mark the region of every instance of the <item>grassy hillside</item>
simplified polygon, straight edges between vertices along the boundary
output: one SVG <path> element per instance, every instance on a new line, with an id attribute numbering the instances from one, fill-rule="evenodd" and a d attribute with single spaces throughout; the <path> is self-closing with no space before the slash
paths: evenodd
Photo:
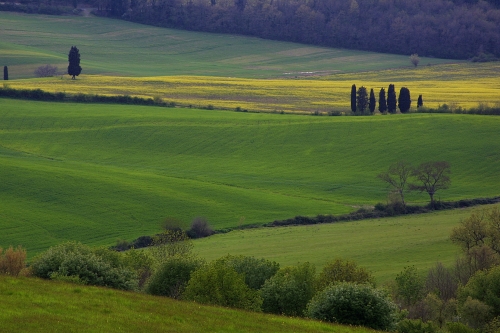
<path id="1" fill-rule="evenodd" d="M 415 265 L 422 273 L 439 262 L 451 267 L 460 252 L 459 248 L 449 240 L 451 230 L 458 225 L 459 221 L 469 216 L 472 211 L 485 208 L 477 207 L 472 209 L 446 211 L 428 214 L 318 225 L 240 230 L 195 241 L 195 251 L 202 257 L 208 260 L 213 260 L 229 254 L 261 257 L 278 262 L 283 266 L 295 265 L 299 262 L 310 262 L 316 265 L 318 272 L 327 262 L 340 258 L 353 260 L 372 271 L 379 283 L 391 280 L 408 265 Z"/>
<path id="2" fill-rule="evenodd" d="M 151 27 L 118 20 L 90 17 L 70 17 L 31 15 L 0 12 L 0 29 L 2 36 L 0 43 L 0 66 L 8 65 L 11 79 L 33 77 L 33 71 L 39 66 L 46 64 L 57 65 L 60 71 L 64 72 L 68 65 L 67 58 L 70 47 L 75 44 L 80 50 L 83 70 L 82 74 L 99 74 L 125 76 L 197 75 L 237 77 L 276 77 L 300 75 L 301 72 L 314 72 L 331 73 L 375 70 L 411 66 L 407 56 L 401 56 L 307 46 L 299 44 L 262 40 L 257 38 L 191 32 Z M 426 58 L 422 62 L 436 64 L 450 61 Z"/>
<path id="3" fill-rule="evenodd" d="M 498 117 L 458 115 L 398 115 L 383 117 L 319 117 L 146 107 L 31 102 L 0 99 L 0 230 L 0 246 L 23 244 L 31 255 L 63 240 L 79 240 L 91 245 L 115 243 L 119 239 L 131 239 L 158 231 L 160 223 L 167 217 L 180 218 L 186 227 L 195 216 L 205 216 L 215 228 L 272 221 L 300 215 L 335 214 L 348 212 L 360 206 L 386 201 L 386 187 L 375 176 L 397 160 L 406 159 L 413 163 L 431 160 L 448 160 L 452 166 L 452 186 L 436 196 L 445 200 L 497 195 L 500 178 Z M 424 203 L 429 199 L 423 194 L 414 194 L 409 201 Z"/>
<path id="4" fill-rule="evenodd" d="M 0 332 L 153 332 L 216 332 L 220 333 L 241 332 L 312 332 L 360 333 L 375 332 L 365 328 L 334 325 L 307 320 L 247 312 L 223 308 L 206 306 L 159 297 L 154 297 L 136 293 L 118 291 L 109 289 L 83 286 L 23 278 L 15 279 L 0 275 L 0 294 L 2 301 L 0 305 Z"/>

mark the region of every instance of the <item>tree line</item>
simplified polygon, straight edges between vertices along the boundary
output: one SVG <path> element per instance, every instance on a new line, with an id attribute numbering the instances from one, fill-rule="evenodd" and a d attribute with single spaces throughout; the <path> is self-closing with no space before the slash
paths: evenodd
<path id="1" fill-rule="evenodd" d="M 397 112 L 397 108 L 402 113 L 408 113 L 410 110 L 412 101 L 409 88 L 404 87 L 400 88 L 399 97 L 397 98 L 394 84 L 390 84 L 387 92 L 387 96 L 384 88 L 381 88 L 378 97 L 378 111 L 383 114 L 389 113 L 393 114 Z M 363 86 L 357 89 L 354 83 L 351 88 L 351 112 L 356 115 L 365 115 L 374 114 L 376 107 L 377 100 L 373 89 L 370 90 L 369 96 L 366 88 Z M 423 107 L 423 98 L 420 94 L 417 101 L 417 108 Z"/>

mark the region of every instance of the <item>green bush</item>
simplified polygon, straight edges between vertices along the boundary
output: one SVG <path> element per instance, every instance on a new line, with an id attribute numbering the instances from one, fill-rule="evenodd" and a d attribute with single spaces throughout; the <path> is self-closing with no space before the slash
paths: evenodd
<path id="1" fill-rule="evenodd" d="M 450 333 L 477 333 L 478 331 L 469 327 L 464 324 L 457 322 L 447 322 L 446 325 L 447 331 Z"/>
<path id="2" fill-rule="evenodd" d="M 192 258 L 186 258 L 174 257 L 166 260 L 157 271 L 152 276 L 146 288 L 146 291 L 151 294 L 165 296 L 177 299 L 180 298 L 191 276 L 191 273 L 201 266 L 201 262 Z"/>
<path id="3" fill-rule="evenodd" d="M 222 259 L 239 274 L 243 274 L 245 278 L 245 283 L 251 288 L 255 290 L 261 289 L 265 282 L 267 280 L 274 276 L 279 269 L 279 264 L 265 259 L 258 259 L 251 257 L 241 255 L 239 256 L 234 256 L 228 255 Z"/>
<path id="4" fill-rule="evenodd" d="M 437 331 L 437 327 L 431 322 L 423 322 L 423 321 L 419 319 L 415 320 L 407 319 L 403 319 L 405 320 L 400 321 L 397 326 L 397 331 L 400 333 L 434 333 Z"/>
<path id="5" fill-rule="evenodd" d="M 329 285 L 329 284 L 341 282 L 349 282 L 362 284 L 363 283 L 368 283 L 375 286 L 375 280 L 371 273 L 364 268 L 360 267 L 353 261 L 338 259 L 327 264 L 323 269 L 320 274 L 318 278 L 318 288 L 319 290 L 323 289 Z"/>
<path id="6" fill-rule="evenodd" d="M 463 306 L 469 297 L 480 301 L 492 308 L 491 316 L 500 316 L 500 266 L 496 266 L 486 271 L 479 271 L 473 276 L 470 279 L 464 287 L 460 288 L 458 294 L 459 308 L 463 307 Z"/>
<path id="7" fill-rule="evenodd" d="M 287 267 L 279 270 L 275 275 L 265 282 L 261 290 L 261 295 L 263 299 L 262 308 L 264 312 L 287 315 L 288 316 L 303 316 L 307 304 L 316 292 L 315 267 L 311 264 L 307 262 L 295 267 Z"/>
<path id="8" fill-rule="evenodd" d="M 331 285 L 320 292 L 311 300 L 307 306 L 306 315 L 311 318 L 335 323 L 370 327 L 377 330 L 394 330 L 399 319 L 397 306 L 390 300 L 387 292 L 373 288 L 370 284 L 341 283 L 339 284 Z"/>
<path id="9" fill-rule="evenodd" d="M 193 272 L 183 295 L 183 299 L 190 300 L 205 304 L 217 305 L 256 311 L 260 311 L 262 302 L 258 292 L 251 289 L 246 285 L 243 274 L 239 274 L 222 260 L 217 260 L 205 265 Z"/>
<path id="10" fill-rule="evenodd" d="M 137 288 L 137 278 L 135 272 L 124 265 L 116 254 L 116 255 L 109 250 L 101 249 L 95 251 L 80 243 L 70 242 L 55 246 L 33 259 L 31 266 L 33 275 L 44 279 L 56 278 L 60 280 L 64 277 L 76 277 L 82 284 L 112 287 L 118 289 L 131 290 Z"/>

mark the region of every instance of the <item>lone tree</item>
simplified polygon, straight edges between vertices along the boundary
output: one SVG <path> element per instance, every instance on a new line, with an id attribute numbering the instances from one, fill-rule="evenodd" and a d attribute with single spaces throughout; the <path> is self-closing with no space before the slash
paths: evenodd
<path id="1" fill-rule="evenodd" d="M 387 104 L 386 100 L 385 89 L 383 88 L 382 87 L 379 93 L 379 106 L 378 108 L 379 112 L 383 113 L 387 111 Z"/>
<path id="2" fill-rule="evenodd" d="M 68 70 L 68 74 L 73 77 L 71 78 L 73 79 L 81 73 L 82 69 L 80 65 L 80 56 L 78 48 L 76 46 L 72 46 L 69 53 L 68 58 L 69 63 Z"/>
<path id="3" fill-rule="evenodd" d="M 8 80 L 8 67 L 6 66 L 4 66 L 4 80 Z"/>
<path id="4" fill-rule="evenodd" d="M 419 95 L 417 102 L 417 108 L 419 108 L 423 106 L 423 100 L 422 95 Z"/>
<path id="5" fill-rule="evenodd" d="M 403 87 L 400 90 L 400 92 L 398 100 L 398 107 L 401 113 L 405 113 L 409 112 L 411 105 L 411 100 L 409 88 Z"/>
<path id="6" fill-rule="evenodd" d="M 396 113 L 396 106 L 397 102 L 395 88 L 394 84 L 390 84 L 388 89 L 387 104 L 388 112 L 394 114 L 392 113 Z"/>
<path id="7" fill-rule="evenodd" d="M 422 192 L 424 191 L 428 193 L 430 197 L 430 206 L 434 207 L 435 203 L 434 198 L 436 191 L 449 188 L 451 183 L 450 176 L 451 171 L 449 162 L 445 161 L 433 161 L 431 162 L 426 162 L 421 164 L 415 168 L 412 174 L 419 183 L 410 185 L 410 189 Z"/>
<path id="8" fill-rule="evenodd" d="M 357 94 L 356 105 L 357 103 L 357 110 L 358 114 L 362 115 L 365 114 L 368 106 L 368 96 L 366 88 L 363 86 L 358 89 Z"/>
<path id="9" fill-rule="evenodd" d="M 413 166 L 408 162 L 403 160 L 395 163 L 390 166 L 388 171 L 380 174 L 376 177 L 389 184 L 399 196 L 404 207 L 406 207 L 405 200 L 405 193 L 409 191 L 409 186 L 408 181 L 414 170 Z"/>
<path id="10" fill-rule="evenodd" d="M 376 101 L 373 88 L 372 90 L 371 88 L 370 92 L 369 103 L 369 109 L 371 114 L 373 114 L 375 110 L 376 105 Z"/>
<path id="11" fill-rule="evenodd" d="M 410 56 L 410 62 L 416 67 L 417 67 L 420 61 L 420 59 L 418 55 L 418 54 L 415 53 Z"/>
<path id="12" fill-rule="evenodd" d="M 357 85 L 353 84 L 351 90 L 351 111 L 354 113 L 356 113 L 356 108 L 357 110 L 356 103 L 356 95 L 357 89 L 356 91 L 356 86 Z"/>

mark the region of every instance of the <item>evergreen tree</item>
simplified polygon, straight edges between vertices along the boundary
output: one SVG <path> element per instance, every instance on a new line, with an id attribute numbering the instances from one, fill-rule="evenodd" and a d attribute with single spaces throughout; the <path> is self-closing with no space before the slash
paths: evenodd
<path id="1" fill-rule="evenodd" d="M 386 100 L 385 89 L 383 88 L 381 88 L 379 95 L 379 106 L 378 108 L 379 112 L 383 113 L 387 111 L 387 104 Z"/>
<path id="2" fill-rule="evenodd" d="M 417 102 L 417 108 L 419 108 L 423 106 L 423 100 L 422 95 L 419 95 Z"/>
<path id="3" fill-rule="evenodd" d="M 80 56 L 78 48 L 75 47 L 77 46 L 72 46 L 69 53 L 68 58 L 69 63 L 68 70 L 68 74 L 73 77 L 71 78 L 73 79 L 81 73 L 82 69 L 80 65 Z"/>
<path id="4" fill-rule="evenodd" d="M 356 113 L 356 108 L 357 110 L 356 103 L 356 85 L 354 84 L 352 85 L 351 94 L 351 111 L 354 113 Z"/>
<path id="5" fill-rule="evenodd" d="M 409 88 L 403 87 L 400 90 L 400 92 L 398 100 L 398 107 L 401 113 L 405 113 L 409 112 L 411 105 L 411 100 Z"/>
<path id="6" fill-rule="evenodd" d="M 4 66 L 4 80 L 8 80 L 8 67 L 6 66 Z"/>
<path id="7" fill-rule="evenodd" d="M 375 110 L 376 105 L 376 101 L 373 88 L 372 90 L 371 88 L 370 92 L 369 103 L 369 109 L 371 114 L 373 114 Z"/>
<path id="8" fill-rule="evenodd" d="M 392 113 L 396 113 L 396 109 L 397 103 L 395 88 L 394 84 L 390 84 L 388 90 L 387 100 L 387 104 L 388 112 L 394 114 Z"/>
<path id="9" fill-rule="evenodd" d="M 363 86 L 358 89 L 357 94 L 356 105 L 357 103 L 357 112 L 360 116 L 361 115 L 365 114 L 368 106 L 368 96 L 366 88 Z"/>

